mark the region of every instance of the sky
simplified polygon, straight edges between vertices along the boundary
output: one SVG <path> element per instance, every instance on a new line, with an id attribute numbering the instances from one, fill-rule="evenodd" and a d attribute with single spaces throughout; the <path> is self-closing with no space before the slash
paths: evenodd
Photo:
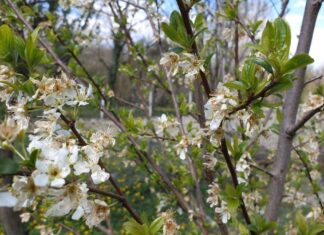
<path id="1" fill-rule="evenodd" d="M 324 6 L 323 6 L 319 13 L 314 33 L 310 52 L 310 56 L 314 58 L 315 61 L 313 65 L 314 69 L 317 69 L 324 66 L 324 41 L 323 43 L 324 37 Z M 289 24 L 291 28 L 292 35 L 292 39 L 291 52 L 294 53 L 297 46 L 298 40 L 297 36 L 299 35 L 303 16 L 303 12 L 305 7 L 306 0 L 291 0 L 289 4 L 289 10 L 285 18 Z"/>
<path id="2" fill-rule="evenodd" d="M 305 6 L 306 0 L 289 0 L 288 11 L 285 17 L 291 28 L 292 39 L 291 48 L 291 54 L 294 54 L 297 46 L 299 34 Z M 315 62 L 312 66 L 315 70 L 324 67 L 324 41 L 324 6 L 323 6 L 318 16 L 316 27 L 314 32 L 312 44 L 310 52 L 310 56 L 314 58 Z M 153 34 L 150 29 L 150 25 L 148 21 L 144 22 L 146 17 L 144 11 L 139 11 L 139 13 L 135 15 L 130 14 L 128 21 L 133 23 L 138 22 L 134 27 L 134 33 L 133 37 L 136 39 L 143 39 L 149 42 L 152 42 Z M 110 30 L 105 20 L 90 19 L 90 27 L 88 28 L 93 28 L 97 23 L 101 24 L 100 30 L 103 37 L 106 38 L 110 34 Z M 269 0 L 270 5 L 272 9 L 272 13 L 268 19 L 270 20 L 275 19 L 278 14 L 277 12 L 281 10 L 281 0 Z M 173 10 L 178 10 L 176 3 L 176 0 L 166 0 L 163 7 L 163 14 L 169 15 Z M 77 14 L 72 14 L 71 19 L 80 16 Z M 102 43 L 104 45 L 111 44 L 107 40 Z M 161 21 L 167 21 L 167 17 L 163 17 Z M 101 8 L 98 4 L 97 8 Z M 137 0 L 131 0 L 135 2 Z M 252 0 L 255 1 L 260 1 L 258 0 Z"/>
<path id="3" fill-rule="evenodd" d="M 285 17 L 285 19 L 289 24 L 291 28 L 292 41 L 291 44 L 291 54 L 294 54 L 296 50 L 298 41 L 298 37 L 300 31 L 306 0 L 289 0 L 288 11 Z M 309 54 L 315 61 L 312 66 L 315 70 L 324 67 L 324 5 L 319 13 L 314 33 L 313 38 L 311 49 Z M 272 18 L 274 19 L 278 14 L 277 12 L 281 10 L 281 0 L 269 0 L 270 6 L 272 6 Z M 167 9 L 177 9 L 175 2 L 175 0 L 166 0 L 165 7 Z"/>

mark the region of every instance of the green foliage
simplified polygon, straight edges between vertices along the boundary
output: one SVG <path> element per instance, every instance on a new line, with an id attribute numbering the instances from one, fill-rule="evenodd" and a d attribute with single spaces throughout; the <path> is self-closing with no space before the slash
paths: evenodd
<path id="1" fill-rule="evenodd" d="M 187 34 L 185 26 L 181 16 L 179 12 L 174 10 L 171 14 L 170 19 L 170 23 L 168 24 L 164 22 L 160 25 L 163 31 L 167 37 L 181 46 L 188 49 L 191 47 L 191 41 L 192 41 L 189 35 Z M 201 25 L 200 19 L 198 17 L 197 22 L 197 26 Z"/>
<path id="2" fill-rule="evenodd" d="M 142 225 L 133 220 L 131 220 L 125 223 L 124 226 L 128 234 L 133 235 L 154 235 L 161 234 L 159 233 L 164 223 L 165 222 L 163 217 L 159 217 L 156 219 L 150 224 L 149 225 L 144 223 Z"/>
<path id="3" fill-rule="evenodd" d="M 305 217 L 300 213 L 302 212 L 297 212 L 295 219 L 296 224 L 298 229 L 298 235 L 317 235 L 324 234 L 324 224 L 320 223 L 312 222 L 308 222 Z"/>
<path id="4" fill-rule="evenodd" d="M 11 174 L 16 173 L 19 169 L 19 164 L 13 159 L 9 158 L 5 156 L 1 156 L 0 159 L 0 174 Z"/>
<path id="5" fill-rule="evenodd" d="M 257 234 L 262 234 L 267 231 L 270 230 L 275 229 L 277 225 L 275 224 L 277 223 L 266 221 L 268 220 L 264 219 L 265 218 L 259 215 L 256 215 L 252 217 L 252 222 L 248 227 L 250 231 L 254 231 Z"/>
<path id="6" fill-rule="evenodd" d="M 45 54 L 42 50 L 37 47 L 37 42 L 38 32 L 40 28 L 35 29 L 32 33 L 29 34 L 25 44 L 23 39 L 15 35 L 8 25 L 2 25 L 0 28 L 0 61 L 10 64 L 19 71 L 27 67 L 29 73 L 32 73 L 35 67 L 40 64 L 43 59 Z"/>

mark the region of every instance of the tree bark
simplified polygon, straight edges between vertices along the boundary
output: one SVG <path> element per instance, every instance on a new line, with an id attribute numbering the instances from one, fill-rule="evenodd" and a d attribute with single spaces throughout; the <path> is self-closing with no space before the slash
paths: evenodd
<path id="1" fill-rule="evenodd" d="M 276 221 L 278 217 L 280 205 L 284 192 L 284 186 L 290 160 L 292 145 L 294 134 L 290 135 L 286 133 L 295 123 L 300 100 L 304 85 L 304 79 L 306 68 L 300 69 L 295 72 L 294 76 L 298 78 L 294 83 L 294 87 L 287 92 L 283 108 L 283 120 L 281 125 L 281 129 L 279 137 L 277 152 L 272 171 L 273 176 L 270 180 L 268 191 L 269 191 L 269 200 L 267 205 L 265 214 L 267 219 L 272 221 Z M 310 49 L 312 39 L 316 21 L 321 5 L 322 1 L 314 0 L 307 0 L 298 44 L 296 54 L 303 53 L 308 53 Z"/>

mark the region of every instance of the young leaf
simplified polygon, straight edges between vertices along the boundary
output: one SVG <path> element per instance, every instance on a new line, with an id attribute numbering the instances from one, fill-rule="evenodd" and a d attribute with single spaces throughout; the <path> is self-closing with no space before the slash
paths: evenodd
<path id="1" fill-rule="evenodd" d="M 268 72 L 272 74 L 273 74 L 273 70 L 272 67 L 267 60 L 260 58 L 254 57 L 250 59 L 252 62 L 256 64 L 261 66 L 262 67 Z"/>
<path id="2" fill-rule="evenodd" d="M 240 81 L 231 81 L 226 83 L 223 85 L 229 88 L 232 89 L 233 89 L 245 91 L 248 88 Z"/>
<path id="3" fill-rule="evenodd" d="M 294 56 L 285 63 L 282 70 L 283 73 L 287 73 L 299 68 L 307 66 L 307 65 L 312 63 L 315 61 L 307 54 L 299 54 Z"/>
<path id="4" fill-rule="evenodd" d="M 163 217 L 159 217 L 153 221 L 150 225 L 149 228 L 150 234 L 154 235 L 157 234 L 162 227 L 165 221 L 164 221 Z"/>

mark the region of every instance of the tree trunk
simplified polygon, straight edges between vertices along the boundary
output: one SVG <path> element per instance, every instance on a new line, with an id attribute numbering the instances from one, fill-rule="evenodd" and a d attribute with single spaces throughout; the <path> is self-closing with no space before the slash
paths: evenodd
<path id="1" fill-rule="evenodd" d="M 294 76 L 300 79 L 295 81 L 292 89 L 287 92 L 285 99 L 283 110 L 283 120 L 281 125 L 281 129 L 279 137 L 277 153 L 272 170 L 273 177 L 271 178 L 269 186 L 269 201 L 266 208 L 266 218 L 273 221 L 277 220 L 281 201 L 284 193 L 284 186 L 290 160 L 292 146 L 293 136 L 287 134 L 287 130 L 296 123 L 296 117 L 300 99 L 304 85 L 304 79 L 306 68 L 295 71 Z M 309 52 L 318 13 L 320 9 L 322 1 L 314 0 L 307 0 L 298 44 L 296 54 Z"/>

